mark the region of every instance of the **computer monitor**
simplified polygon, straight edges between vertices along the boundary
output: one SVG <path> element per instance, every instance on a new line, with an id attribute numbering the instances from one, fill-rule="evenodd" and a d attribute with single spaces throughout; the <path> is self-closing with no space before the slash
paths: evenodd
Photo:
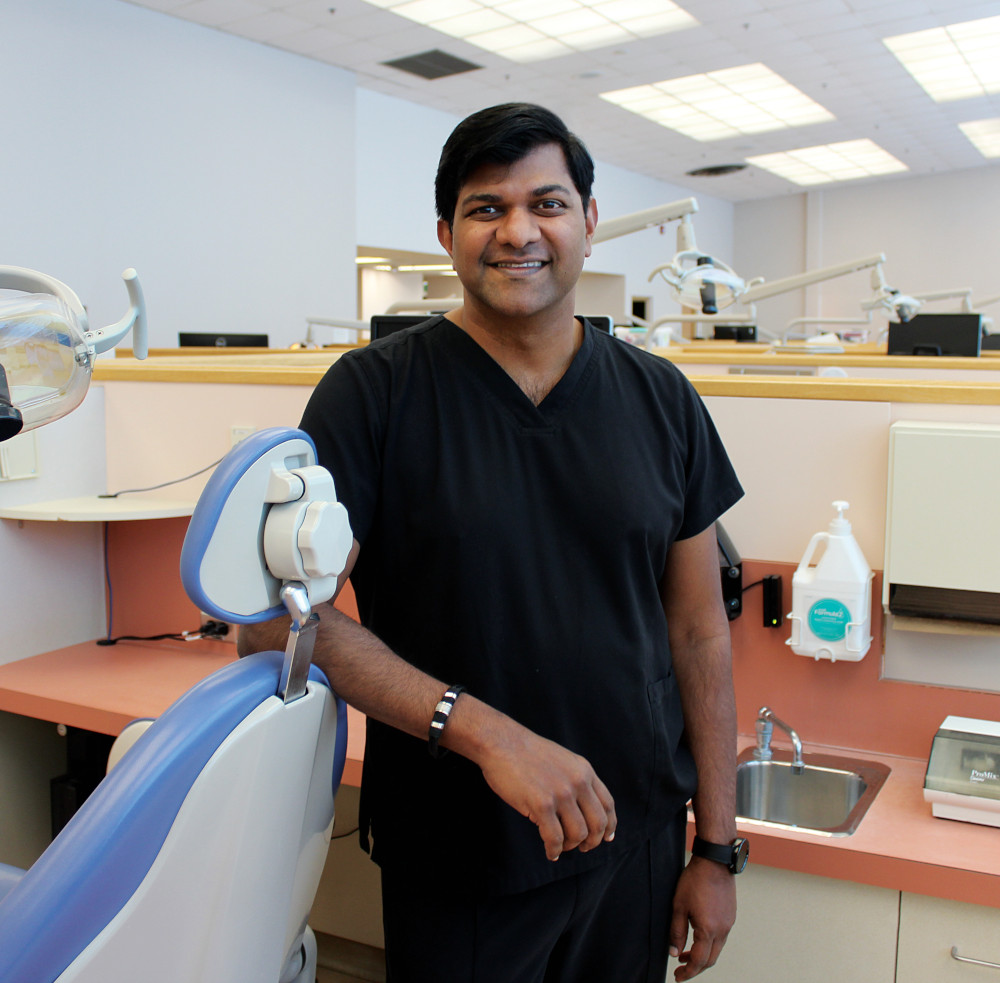
<path id="1" fill-rule="evenodd" d="M 982 329 L 982 319 L 980 314 L 950 313 L 930 313 L 915 315 L 909 322 L 889 322 L 887 353 L 892 355 L 980 356 Z"/>
<path id="2" fill-rule="evenodd" d="M 425 313 L 421 314 L 397 315 L 373 315 L 370 320 L 370 339 L 374 341 L 387 336 L 395 332 L 428 320 L 435 315 Z M 612 317 L 605 315 L 583 315 L 596 329 L 605 333 L 613 333 L 614 322 Z"/>
<path id="3" fill-rule="evenodd" d="M 179 347 L 268 347 L 268 335 L 259 333 L 218 333 L 196 332 L 179 332 Z"/>
<path id="4" fill-rule="evenodd" d="M 370 320 L 370 340 L 374 341 L 404 329 L 428 320 L 435 315 L 428 313 L 417 313 L 419 314 L 396 315 L 373 315 Z"/>

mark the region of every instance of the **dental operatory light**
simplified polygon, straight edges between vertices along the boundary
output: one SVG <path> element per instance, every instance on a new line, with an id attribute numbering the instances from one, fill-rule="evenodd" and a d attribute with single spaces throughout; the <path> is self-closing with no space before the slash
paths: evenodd
<path id="1" fill-rule="evenodd" d="M 593 240 L 595 244 L 648 228 L 665 225 L 670 222 L 679 221 L 677 233 L 677 251 L 672 261 L 659 267 L 650 274 L 650 279 L 659 274 L 667 281 L 684 305 L 711 313 L 732 303 L 745 290 L 745 284 L 729 266 L 697 249 L 691 217 L 699 209 L 695 198 L 688 198 L 607 220 L 599 221 Z"/>
<path id="2" fill-rule="evenodd" d="M 920 310 L 923 305 L 921 300 L 911 295 L 903 294 L 898 290 L 889 286 L 885 280 L 880 263 L 873 269 L 871 277 L 871 284 L 873 291 L 873 296 L 861 304 L 862 310 L 869 311 L 880 309 L 904 323 L 912 319 Z"/>
<path id="3" fill-rule="evenodd" d="M 365 0 L 371 4 L 516 62 L 530 62 L 616 44 L 626 44 L 635 40 L 698 26 L 697 20 L 670 0 L 632 0 L 597 4 L 583 0 L 415 0 Z"/>
<path id="4" fill-rule="evenodd" d="M 832 114 L 766 66 L 756 63 L 707 73 L 665 80 L 660 82 L 601 93 L 600 98 L 699 141 L 709 141 L 746 134 L 766 132 L 834 120 Z"/>
<path id="5" fill-rule="evenodd" d="M 650 281 L 659 274 L 669 285 L 683 306 L 710 314 L 714 314 L 735 302 L 746 290 L 747 284 L 724 262 L 697 249 L 691 216 L 697 212 L 699 206 L 693 197 L 604 222 L 599 222 L 594 238 L 595 243 L 644 228 L 679 221 L 676 237 L 676 253 L 671 261 L 656 268 L 649 276 Z"/>
<path id="6" fill-rule="evenodd" d="M 801 148 L 794 150 L 746 157 L 747 162 L 801 186 L 815 185 L 839 181 L 844 181 L 907 171 L 908 167 L 869 139 L 861 139 Z"/>
<path id="7" fill-rule="evenodd" d="M 122 274 L 129 297 L 129 310 L 116 324 L 91 331 L 83 304 L 70 288 L 50 276 L 20 267 L 0 266 L 0 441 L 65 416 L 80 404 L 88 389 L 96 355 L 110 350 L 132 330 L 134 357 L 146 358 L 147 342 L 145 305 L 135 269 L 128 269 Z"/>
<path id="8" fill-rule="evenodd" d="M 938 103 L 1000 93 L 1000 74 L 997 70 L 997 53 L 1000 48 L 1000 15 L 884 38 L 883 42 L 920 86 Z"/>

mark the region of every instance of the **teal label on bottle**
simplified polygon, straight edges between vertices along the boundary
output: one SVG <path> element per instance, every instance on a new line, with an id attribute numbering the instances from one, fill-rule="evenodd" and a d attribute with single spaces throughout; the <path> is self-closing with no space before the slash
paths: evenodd
<path id="1" fill-rule="evenodd" d="M 849 609 L 841 601 L 831 598 L 825 598 L 816 602 L 810 607 L 807 617 L 808 626 L 813 635 L 820 640 L 833 642 L 843 640 L 846 636 L 848 624 L 852 621 Z"/>

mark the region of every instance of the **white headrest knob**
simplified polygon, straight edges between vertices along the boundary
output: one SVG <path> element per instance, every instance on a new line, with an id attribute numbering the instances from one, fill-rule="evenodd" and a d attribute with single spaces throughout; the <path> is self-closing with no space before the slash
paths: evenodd
<path id="1" fill-rule="evenodd" d="M 304 572 L 310 577 L 338 576 L 344 569 L 353 541 L 353 536 L 345 507 L 339 502 L 322 501 L 309 503 L 298 530 L 297 543 Z"/>

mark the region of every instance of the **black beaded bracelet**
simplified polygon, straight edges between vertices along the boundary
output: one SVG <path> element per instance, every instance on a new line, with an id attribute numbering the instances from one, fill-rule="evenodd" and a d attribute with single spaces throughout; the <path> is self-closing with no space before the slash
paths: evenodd
<path id="1" fill-rule="evenodd" d="M 441 699 L 436 705 L 428 733 L 428 750 L 432 757 L 439 757 L 448 752 L 439 746 L 439 741 L 455 702 L 460 694 L 465 691 L 465 687 L 460 685 L 454 685 L 449 687 Z"/>

